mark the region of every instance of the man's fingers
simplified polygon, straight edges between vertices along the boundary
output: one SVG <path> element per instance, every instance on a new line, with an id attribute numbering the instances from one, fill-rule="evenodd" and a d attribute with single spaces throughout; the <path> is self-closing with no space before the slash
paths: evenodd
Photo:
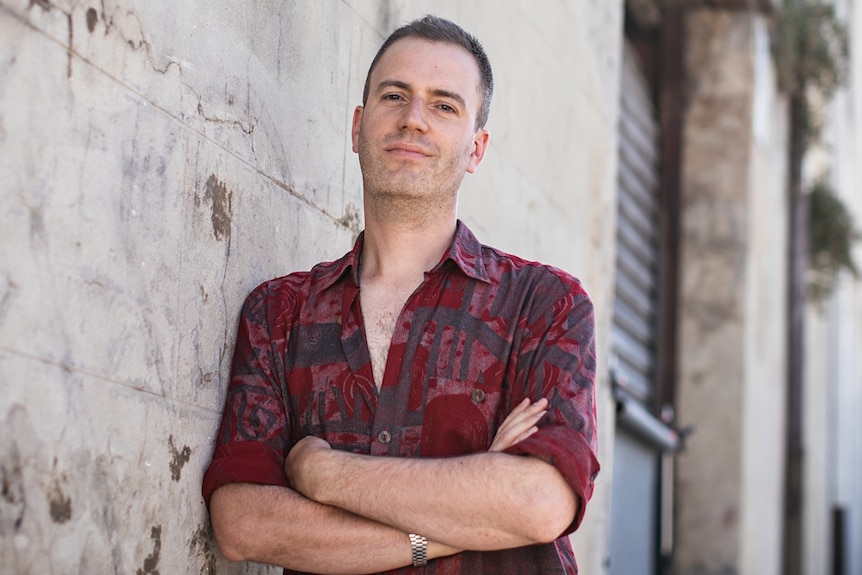
<path id="1" fill-rule="evenodd" d="M 528 437 L 537 431 L 537 423 L 547 412 L 548 400 L 543 398 L 532 404 L 527 398 L 518 404 L 506 418 L 498 429 L 489 451 L 501 451 Z"/>
<path id="2" fill-rule="evenodd" d="M 504 425 L 508 421 L 520 414 L 524 413 L 531 405 L 529 398 L 525 398 L 509 413 L 504 421 Z"/>
<path id="3" fill-rule="evenodd" d="M 522 401 L 507 417 L 500 426 L 501 430 L 508 427 L 521 424 L 526 420 L 533 419 L 534 423 L 545 414 L 548 403 L 546 399 L 543 398 L 533 404 L 529 404 L 528 400 Z"/>
<path id="4" fill-rule="evenodd" d="M 537 426 L 533 426 L 514 441 L 513 444 L 517 443 L 526 439 L 538 431 L 538 427 Z"/>

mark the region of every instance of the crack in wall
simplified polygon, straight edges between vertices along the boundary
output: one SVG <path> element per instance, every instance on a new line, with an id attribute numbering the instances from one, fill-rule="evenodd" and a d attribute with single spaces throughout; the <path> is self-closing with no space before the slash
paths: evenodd
<path id="1" fill-rule="evenodd" d="M 238 119 L 230 119 L 222 118 L 216 115 L 209 115 L 205 113 L 203 105 L 204 99 L 196 89 L 184 79 L 182 67 L 179 67 L 180 71 L 180 81 L 182 85 L 192 93 L 197 101 L 196 110 L 203 120 L 209 123 L 238 127 L 243 132 L 248 135 L 252 136 L 259 122 L 259 119 L 249 113 L 250 119 L 246 121 Z M 233 96 L 229 96 L 227 100 L 228 105 L 232 105 L 235 101 Z"/>
<path id="2" fill-rule="evenodd" d="M 68 44 L 69 48 L 67 51 L 67 80 L 72 80 L 72 67 L 74 43 L 74 27 L 71 13 L 66 13 L 68 32 Z"/>
<path id="3" fill-rule="evenodd" d="M 14 294 L 18 291 L 19 287 L 7 271 L 0 276 L 0 326 L 3 323 L 8 312 L 11 308 L 10 302 L 12 301 Z"/>
<path id="4" fill-rule="evenodd" d="M 17 13 L 0 3 L 0 10 L 61 47 L 65 50 L 69 50 L 73 56 L 77 58 L 139 98 L 149 106 L 175 121 L 204 141 L 215 146 L 243 164 L 251 168 L 262 177 L 280 189 L 286 192 L 306 206 L 337 223 L 341 219 L 316 203 L 306 195 L 301 193 L 285 182 L 270 174 L 261 171 L 257 165 L 234 151 L 221 142 L 212 138 L 196 127 L 186 121 L 182 115 L 175 114 L 159 103 L 86 57 L 67 46 Z M 180 63 L 171 59 L 166 66 L 161 69 L 155 66 L 151 61 L 150 66 L 155 72 L 166 73 L 171 66 L 175 65 L 182 71 Z M 106 35 L 112 27 L 112 19 L 108 17 L 103 0 L 101 4 L 102 8 L 102 20 L 106 25 Z M 257 125 L 258 121 L 255 117 L 253 124 L 245 126 L 244 132 L 250 135 L 254 132 L 252 127 Z M 42 3 L 52 6 L 47 0 L 32 0 L 34 4 Z M 209 118 L 213 122 L 233 122 L 230 120 L 224 120 L 217 118 Z M 184 82 L 184 86 L 191 88 L 188 84 Z M 283 158 L 283 162 L 288 162 L 287 158 Z"/>

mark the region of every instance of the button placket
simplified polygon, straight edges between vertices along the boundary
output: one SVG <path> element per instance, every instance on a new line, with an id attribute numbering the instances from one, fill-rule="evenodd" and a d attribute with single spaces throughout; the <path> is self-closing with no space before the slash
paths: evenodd
<path id="1" fill-rule="evenodd" d="M 372 437 L 371 454 L 381 456 L 392 455 L 391 450 L 397 448 L 397 440 L 393 433 L 397 431 L 397 423 L 392 420 L 393 411 L 392 406 L 393 396 L 393 389 L 384 387 L 380 391 L 378 398 L 378 408 L 373 416 L 372 429 Z"/>

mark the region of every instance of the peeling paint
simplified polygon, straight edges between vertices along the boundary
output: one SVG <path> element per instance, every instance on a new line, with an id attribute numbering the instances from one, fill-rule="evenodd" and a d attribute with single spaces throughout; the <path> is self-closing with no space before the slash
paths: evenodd
<path id="1" fill-rule="evenodd" d="M 12 441 L 8 447 L 1 452 L 0 463 L 0 536 L 6 537 L 17 533 L 21 528 L 26 512 L 26 504 L 25 491 L 23 483 L 20 456 L 16 442 Z"/>
<path id="2" fill-rule="evenodd" d="M 196 554 L 202 556 L 203 562 L 200 569 L 200 575 L 215 575 L 217 556 L 214 544 L 214 537 L 210 525 L 207 523 L 198 527 L 193 536 L 190 543 L 190 550 L 192 554 Z"/>
<path id="3" fill-rule="evenodd" d="M 45 239 L 45 230 L 43 214 L 41 206 L 29 206 L 30 224 L 30 236 L 31 242 L 35 243 L 38 239 L 40 243 L 44 243 Z"/>
<path id="4" fill-rule="evenodd" d="M 206 181 L 204 198 L 210 201 L 212 210 L 211 218 L 214 237 L 218 240 L 225 239 L 229 241 L 231 233 L 232 203 L 232 199 L 233 193 L 227 189 L 224 183 L 219 181 L 215 175 L 210 175 Z"/>
<path id="5" fill-rule="evenodd" d="M 339 224 L 351 230 L 357 237 L 361 229 L 360 230 L 361 223 L 361 217 L 359 208 L 354 203 L 349 203 L 345 205 L 344 215 L 338 221 Z"/>
<path id="6" fill-rule="evenodd" d="M 189 461 L 192 451 L 188 444 L 183 446 L 182 450 L 178 450 L 174 443 L 173 435 L 170 435 L 168 442 L 172 457 L 170 465 L 173 480 L 178 481 L 180 480 L 182 468 Z"/>
<path id="7" fill-rule="evenodd" d="M 72 513 L 71 498 L 63 492 L 62 487 L 59 480 L 55 480 L 54 484 L 46 495 L 49 502 L 49 508 L 52 521 L 58 524 L 63 524 L 71 519 Z"/>
<path id="8" fill-rule="evenodd" d="M 96 23 L 98 22 L 98 15 L 97 11 L 93 8 L 89 8 L 86 13 L 87 26 L 90 33 L 94 31 Z"/>
<path id="9" fill-rule="evenodd" d="M 161 575 L 158 567 L 160 559 L 161 547 L 161 538 L 162 528 L 160 525 L 151 527 L 151 538 L 153 541 L 153 551 L 145 558 L 143 566 L 137 570 L 136 575 Z"/>

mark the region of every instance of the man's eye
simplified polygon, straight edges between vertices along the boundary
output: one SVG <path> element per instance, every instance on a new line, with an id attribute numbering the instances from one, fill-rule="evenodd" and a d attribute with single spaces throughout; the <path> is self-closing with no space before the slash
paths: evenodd
<path id="1" fill-rule="evenodd" d="M 383 98 L 384 100 L 393 101 L 397 101 L 402 99 L 401 95 L 399 94 L 385 94 Z"/>
<path id="2" fill-rule="evenodd" d="M 438 106 L 440 107 L 439 108 L 445 112 L 450 113 L 454 113 L 456 112 L 455 108 L 447 104 L 442 104 Z"/>

